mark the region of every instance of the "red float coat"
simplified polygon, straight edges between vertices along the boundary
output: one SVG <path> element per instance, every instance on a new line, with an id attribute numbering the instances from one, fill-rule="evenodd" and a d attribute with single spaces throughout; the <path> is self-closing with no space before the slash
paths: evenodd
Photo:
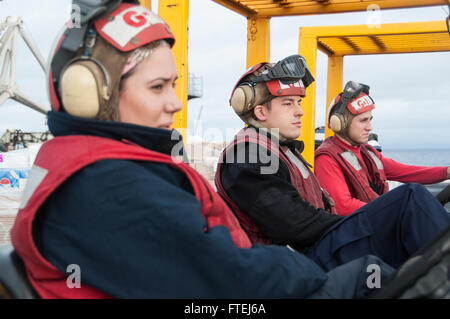
<path id="1" fill-rule="evenodd" d="M 33 222 L 39 208 L 58 186 L 76 172 L 88 165 L 100 160 L 115 159 L 140 160 L 166 164 L 180 171 L 186 175 L 192 185 L 195 195 L 200 203 L 202 208 L 201 212 L 207 221 L 208 228 L 220 225 L 227 227 L 236 246 L 242 248 L 249 248 L 251 244 L 247 236 L 240 226 L 234 215 L 205 179 L 185 163 L 174 160 L 171 156 L 149 150 L 134 144 L 130 144 L 100 137 L 75 135 L 73 136 L 57 137 L 43 144 L 37 156 L 29 177 L 23 200 L 14 225 L 11 231 L 11 239 L 14 247 L 18 254 L 24 261 L 28 277 L 33 287 L 42 298 L 108 298 L 106 294 L 91 287 L 84 285 L 79 288 L 69 288 L 67 284 L 67 275 L 62 273 L 41 256 L 34 242 L 32 232 Z"/>
<path id="2" fill-rule="evenodd" d="M 327 192 L 321 188 L 315 176 L 309 168 L 307 163 L 301 156 L 295 155 L 285 146 L 278 145 L 265 135 L 258 133 L 254 128 L 244 128 L 236 135 L 234 139 L 224 150 L 219 158 L 215 179 L 215 182 L 218 192 L 232 208 L 239 220 L 242 226 L 247 233 L 252 243 L 259 243 L 270 244 L 273 242 L 265 237 L 249 216 L 240 210 L 227 194 L 222 185 L 221 178 L 221 167 L 227 157 L 227 153 L 236 149 L 236 146 L 241 143 L 251 143 L 259 145 L 253 150 L 260 153 L 261 147 L 268 150 L 272 156 L 271 161 L 278 161 L 281 159 L 288 168 L 292 185 L 296 188 L 303 200 L 309 203 L 317 209 L 325 209 L 322 195 L 327 198 L 331 206 L 331 213 L 335 214 L 334 202 Z M 259 154 L 253 154 L 255 159 Z M 233 156 L 228 156 L 228 158 L 233 158 Z"/>
<path id="3" fill-rule="evenodd" d="M 405 183 L 414 182 L 424 184 L 436 183 L 447 179 L 447 167 L 427 167 L 402 164 L 383 156 L 371 146 L 365 144 L 355 147 L 349 145 L 340 140 L 336 135 L 325 140 L 315 153 L 315 173 L 322 187 L 327 190 L 335 202 L 337 213 L 344 216 L 348 215 L 372 200 L 389 190 L 386 180 L 397 181 Z M 376 186 L 377 192 L 370 186 L 370 182 Z"/>

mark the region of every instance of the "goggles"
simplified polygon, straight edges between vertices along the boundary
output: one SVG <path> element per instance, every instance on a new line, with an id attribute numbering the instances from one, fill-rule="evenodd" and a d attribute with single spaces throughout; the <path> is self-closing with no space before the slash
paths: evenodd
<path id="1" fill-rule="evenodd" d="M 283 84 L 290 84 L 298 82 L 301 80 L 306 89 L 314 80 L 314 79 L 307 67 L 306 62 L 302 56 L 298 55 L 292 55 L 275 64 L 275 66 L 270 69 L 264 71 L 259 75 L 255 77 L 252 81 L 254 83 L 265 82 L 269 82 L 275 80 L 279 80 Z"/>
<path id="2" fill-rule="evenodd" d="M 370 86 L 361 83 L 353 82 L 355 81 L 350 81 L 348 82 L 347 82 L 343 92 L 343 98 L 351 99 L 357 96 L 362 92 L 368 95 L 369 95 Z"/>
<path id="3" fill-rule="evenodd" d="M 332 112 L 342 114 L 346 108 L 354 115 L 366 112 L 375 108 L 374 101 L 370 98 L 369 93 L 370 87 L 367 85 L 359 83 L 353 81 L 349 81 L 345 86 L 341 98 L 340 102 L 336 109 Z"/>

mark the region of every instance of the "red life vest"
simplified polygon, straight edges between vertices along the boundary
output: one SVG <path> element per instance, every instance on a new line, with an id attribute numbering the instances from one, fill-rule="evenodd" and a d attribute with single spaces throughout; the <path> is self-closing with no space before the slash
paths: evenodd
<path id="1" fill-rule="evenodd" d="M 211 227 L 222 225 L 228 228 L 236 247 L 247 248 L 251 246 L 250 240 L 240 226 L 234 215 L 205 179 L 185 163 L 176 161 L 171 156 L 149 150 L 134 144 L 129 144 L 105 138 L 89 136 L 67 136 L 63 137 L 57 137 L 43 144 L 38 154 L 31 170 L 20 208 L 11 232 L 11 238 L 13 246 L 24 262 L 29 280 L 39 295 L 43 298 L 109 298 L 106 294 L 95 289 L 84 285 L 79 288 L 68 288 L 66 276 L 41 256 L 33 240 L 32 228 L 36 213 L 41 206 L 57 187 L 72 175 L 86 166 L 100 160 L 109 159 L 140 160 L 166 164 L 182 172 L 189 180 L 193 188 L 195 195 L 202 207 L 201 213 L 206 218 L 208 226 L 204 229 L 205 233 Z"/>
<path id="2" fill-rule="evenodd" d="M 334 159 L 339 165 L 346 179 L 351 195 L 356 198 L 367 203 L 387 192 L 389 188 L 382 161 L 376 155 L 376 151 L 372 146 L 365 144 L 360 145 L 361 155 L 365 164 L 367 171 L 363 169 L 356 155 L 350 150 L 341 145 L 334 137 L 328 137 L 315 152 L 315 157 L 325 154 Z M 371 187 L 370 183 L 379 190 L 377 192 Z"/>
<path id="3" fill-rule="evenodd" d="M 316 177 L 308 167 L 305 160 L 300 155 L 295 155 L 286 147 L 275 144 L 272 140 L 263 134 L 258 133 L 254 128 L 244 128 L 236 135 L 234 140 L 226 147 L 219 158 L 215 178 L 215 184 L 219 193 L 225 200 L 233 210 L 241 224 L 242 228 L 246 231 L 252 243 L 272 244 L 272 241 L 266 238 L 250 218 L 249 216 L 240 210 L 227 194 L 222 185 L 221 178 L 221 168 L 224 162 L 226 163 L 229 158 L 234 159 L 230 155 L 230 151 L 234 150 L 236 146 L 243 145 L 246 143 L 252 143 L 261 147 L 269 151 L 272 156 L 270 160 L 279 163 L 280 158 L 289 170 L 291 183 L 298 191 L 302 199 L 306 201 L 316 208 L 325 209 L 322 195 L 327 198 L 331 206 L 330 213 L 336 214 L 334 202 L 327 192 L 321 188 L 319 183 Z M 250 154 L 250 163 L 255 162 L 258 154 Z M 238 149 L 238 160 L 241 155 L 245 160 L 245 154 L 240 154 Z M 260 148 L 255 146 L 254 151 L 260 152 Z M 251 145 L 250 147 L 250 153 L 252 153 Z"/>

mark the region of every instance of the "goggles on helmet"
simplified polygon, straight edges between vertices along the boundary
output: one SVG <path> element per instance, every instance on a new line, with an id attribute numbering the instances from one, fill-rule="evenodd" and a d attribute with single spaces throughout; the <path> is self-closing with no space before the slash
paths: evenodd
<path id="1" fill-rule="evenodd" d="M 113 10 L 122 2 L 129 2 L 138 4 L 138 1 L 109 0 L 73 0 L 74 5 L 78 6 L 80 15 L 80 24 L 84 24 L 92 19 L 97 17 L 103 14 Z"/>
<path id="2" fill-rule="evenodd" d="M 61 47 L 70 52 L 76 52 L 82 45 L 89 28 L 90 21 L 94 20 L 107 15 L 116 9 L 122 2 L 137 5 L 139 5 L 139 1 L 135 0 L 73 0 L 73 6 L 79 9 L 77 13 L 79 16 L 78 21 L 80 25 L 75 27 L 70 26 L 70 30 L 66 33 L 64 42 Z M 73 23 L 71 20 L 69 24 Z"/>
<path id="3" fill-rule="evenodd" d="M 332 112 L 333 113 L 338 113 L 343 114 L 346 107 L 353 115 L 363 113 L 370 110 L 375 108 L 373 100 L 370 98 L 369 93 L 370 87 L 367 85 L 359 83 L 352 81 L 348 81 L 341 95 L 341 97 L 335 110 L 330 110 L 330 116 Z"/>
<path id="4" fill-rule="evenodd" d="M 301 80 L 306 89 L 314 80 L 313 76 L 312 76 L 307 67 L 306 62 L 302 56 L 298 55 L 292 55 L 282 60 L 277 63 L 271 68 L 262 72 L 261 74 L 255 77 L 252 81 L 253 83 L 264 82 L 268 82 L 274 80 L 279 80 L 283 84 L 290 84 L 298 82 Z"/>
<path id="5" fill-rule="evenodd" d="M 347 98 L 348 100 L 356 97 L 362 92 L 368 95 L 369 93 L 370 87 L 367 85 L 361 83 L 353 82 L 355 81 L 350 81 L 348 82 L 347 82 L 343 92 L 343 99 Z"/>

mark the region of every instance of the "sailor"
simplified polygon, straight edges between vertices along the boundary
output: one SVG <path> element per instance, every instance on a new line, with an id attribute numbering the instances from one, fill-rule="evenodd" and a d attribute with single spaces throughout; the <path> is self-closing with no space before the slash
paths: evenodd
<path id="1" fill-rule="evenodd" d="M 302 56 L 292 55 L 276 63 L 261 63 L 253 67 L 239 79 L 231 94 L 230 103 L 233 109 L 248 126 L 242 129 L 224 150 L 220 158 L 216 173 L 216 184 L 219 194 L 230 204 L 253 243 L 289 245 L 309 256 L 325 269 L 329 270 L 343 263 L 368 254 L 376 255 L 395 268 L 401 265 L 406 259 L 450 225 L 450 216 L 432 194 L 419 184 L 410 184 L 399 187 L 364 206 L 348 217 L 336 215 L 333 201 L 321 187 L 301 153 L 303 149 L 303 142 L 296 140 L 300 134 L 301 120 L 304 113 L 300 105 L 308 86 L 314 81 Z"/>
<path id="2" fill-rule="evenodd" d="M 336 203 L 336 210 L 339 215 L 348 215 L 381 195 L 389 191 L 388 180 L 406 183 L 413 183 L 428 184 L 437 183 L 450 178 L 450 167 L 427 167 L 402 164 L 384 156 L 368 143 L 369 138 L 372 127 L 371 123 L 373 116 L 372 112 L 376 105 L 369 94 L 369 86 L 351 81 L 349 81 L 342 92 L 332 101 L 328 114 L 328 126 L 336 135 L 327 138 L 315 152 L 315 173 L 321 185 L 332 197 Z"/>
<path id="3" fill-rule="evenodd" d="M 183 108 L 174 90 L 178 76 L 171 48 L 175 39 L 166 23 L 150 11 L 133 3 L 112 1 L 103 10 L 98 2 L 86 1 L 86 31 L 67 28 L 62 36 L 58 37 L 49 70 L 49 92 L 53 111 L 48 112 L 48 124 L 54 138 L 42 145 L 31 170 L 19 212 L 11 232 L 12 245 L 24 262 L 28 278 L 40 297 L 51 298 L 361 298 L 371 291 L 366 284 L 368 265 L 379 264 L 382 281 L 394 270 L 375 256 L 366 256 L 327 273 L 309 258 L 285 246 L 253 245 L 226 204 L 203 177 L 185 163 L 177 159 L 181 137 L 172 127 L 174 114 Z"/>

